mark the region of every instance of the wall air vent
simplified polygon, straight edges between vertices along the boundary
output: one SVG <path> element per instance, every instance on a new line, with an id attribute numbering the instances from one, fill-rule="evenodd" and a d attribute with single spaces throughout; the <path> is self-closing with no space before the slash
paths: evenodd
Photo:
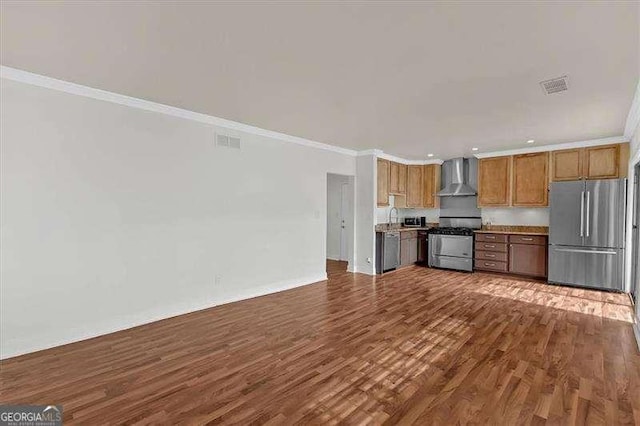
<path id="1" fill-rule="evenodd" d="M 222 134 L 216 133 L 216 146 L 221 147 L 237 149 L 241 149 L 240 139 L 239 137 L 235 137 Z"/>
<path id="2" fill-rule="evenodd" d="M 561 92 L 568 90 L 568 78 L 565 74 L 565 76 L 560 77 L 540 82 L 540 84 L 544 92 L 548 95 Z"/>
<path id="3" fill-rule="evenodd" d="M 216 145 L 220 147 L 229 147 L 229 137 L 225 135 L 217 134 L 216 135 Z"/>
<path id="4" fill-rule="evenodd" d="M 240 149 L 240 138 L 236 137 L 229 137 L 229 147 L 237 149 Z"/>

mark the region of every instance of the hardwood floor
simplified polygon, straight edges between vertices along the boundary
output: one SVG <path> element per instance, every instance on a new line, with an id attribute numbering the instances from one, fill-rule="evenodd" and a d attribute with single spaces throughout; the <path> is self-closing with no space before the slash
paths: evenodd
<path id="1" fill-rule="evenodd" d="M 632 332 L 630 303 L 626 295 L 559 287 L 482 273 L 470 274 L 410 267 L 378 277 L 347 273 L 341 265 L 329 265 L 329 281 L 189 314 L 121 332 L 0 362 L 0 402 L 7 403 L 63 404 L 65 424 L 149 424 L 168 423 L 303 424 L 308 423 L 385 424 L 640 424 L 640 358 Z"/>

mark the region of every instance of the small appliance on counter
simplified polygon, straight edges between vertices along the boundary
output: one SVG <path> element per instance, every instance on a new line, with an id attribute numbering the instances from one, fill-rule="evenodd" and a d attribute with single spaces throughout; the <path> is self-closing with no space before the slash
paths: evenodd
<path id="1" fill-rule="evenodd" d="M 418 228 L 421 227 L 426 227 L 426 217 L 405 217 L 403 220 L 403 226 L 406 227 L 414 227 Z"/>

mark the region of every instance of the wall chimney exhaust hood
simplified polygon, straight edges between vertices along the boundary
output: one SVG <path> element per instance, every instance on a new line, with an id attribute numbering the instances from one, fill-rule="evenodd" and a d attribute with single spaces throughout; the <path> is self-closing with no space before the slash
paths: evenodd
<path id="1" fill-rule="evenodd" d="M 475 183 L 477 174 L 477 160 L 474 158 L 471 159 L 459 158 L 445 161 L 442 165 L 442 179 L 444 187 L 437 195 L 442 197 L 449 196 L 453 197 L 464 196 L 476 196 L 477 192 L 470 184 Z"/>

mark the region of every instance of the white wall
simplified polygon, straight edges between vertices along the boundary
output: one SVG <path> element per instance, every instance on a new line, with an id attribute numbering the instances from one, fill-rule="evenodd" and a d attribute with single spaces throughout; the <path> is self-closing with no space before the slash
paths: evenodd
<path id="1" fill-rule="evenodd" d="M 375 220 L 376 198 L 377 166 L 375 155 L 361 155 L 356 158 L 356 190 L 355 217 L 357 218 L 355 226 L 356 232 L 355 238 L 356 242 L 355 247 L 355 258 L 354 267 L 349 269 L 354 272 L 359 272 L 371 275 L 375 274 Z"/>
<path id="2" fill-rule="evenodd" d="M 632 217 L 635 193 L 634 189 L 633 180 L 635 171 L 634 167 L 640 160 L 640 122 L 636 127 L 635 131 L 632 136 L 630 144 L 630 150 L 628 196 L 626 244 L 625 258 L 625 269 L 626 291 L 631 292 L 638 283 L 632 282 L 633 255 L 632 244 L 633 231 L 632 230 L 633 219 Z M 640 350 L 640 303 L 636 303 L 635 310 L 636 320 L 634 326 L 634 330 L 638 346 Z"/>
<path id="3" fill-rule="evenodd" d="M 628 195 L 626 233 L 625 270 L 626 291 L 631 292 L 638 284 L 632 281 L 633 255 L 633 232 L 632 228 L 633 222 L 633 208 L 635 201 L 635 190 L 633 182 L 635 172 L 634 167 L 640 160 L 640 82 L 638 82 L 632 104 L 625 127 L 625 136 L 630 139 L 630 158 L 628 166 L 628 175 L 629 179 L 628 190 Z M 635 309 L 636 320 L 634 324 L 634 331 L 639 349 L 640 349 L 640 304 L 636 304 Z M 640 6 L 638 10 L 640 14 Z"/>
<path id="4" fill-rule="evenodd" d="M 633 222 L 632 218 L 635 193 L 633 184 L 634 172 L 634 167 L 640 160 L 640 82 L 638 82 L 631 107 L 629 112 L 625 126 L 625 135 L 630 141 L 630 154 L 628 168 L 628 173 L 629 183 L 628 183 L 626 237 L 626 255 L 625 270 L 626 288 L 629 292 L 635 284 L 631 282 L 632 268 L 632 228 Z M 640 320 L 640 309 L 638 312 Z M 640 6 L 638 9 L 640 13 Z"/>
<path id="5" fill-rule="evenodd" d="M 348 176 L 332 174 L 327 174 L 327 258 L 334 260 L 348 260 L 348 253 L 341 253 L 342 217 L 342 195 L 343 185 L 346 185 L 345 189 L 348 193 L 352 193 L 352 188 L 350 188 L 350 180 Z M 349 217 L 352 217 L 352 207 L 348 201 L 344 213 L 346 240 L 348 241 L 351 229 Z M 347 241 L 347 252 L 349 244 Z"/>
<path id="6" fill-rule="evenodd" d="M 627 230 L 626 235 L 627 239 L 626 244 L 626 261 L 625 266 L 626 290 L 631 291 L 635 283 L 631 283 L 632 273 L 632 238 L 633 234 L 632 229 L 633 219 L 632 219 L 635 194 L 633 181 L 635 172 L 634 167 L 640 160 L 640 123 L 632 136 L 630 144 L 630 158 L 628 166 L 628 188 L 627 221 Z M 640 318 L 640 305 L 636 306 L 639 320 Z"/>
<path id="7" fill-rule="evenodd" d="M 189 311 L 321 280 L 325 277 L 326 199 L 326 173 L 355 174 L 355 157 L 241 132 L 242 151 L 214 147 L 214 127 L 203 123 L 2 79 L 1 86 L 1 171 L 2 217 L 0 357 L 4 358 L 83 339 Z"/>
<path id="8" fill-rule="evenodd" d="M 549 208 L 482 208 L 481 210 L 482 224 L 503 225 L 516 225 L 539 226 L 549 226 Z"/>

